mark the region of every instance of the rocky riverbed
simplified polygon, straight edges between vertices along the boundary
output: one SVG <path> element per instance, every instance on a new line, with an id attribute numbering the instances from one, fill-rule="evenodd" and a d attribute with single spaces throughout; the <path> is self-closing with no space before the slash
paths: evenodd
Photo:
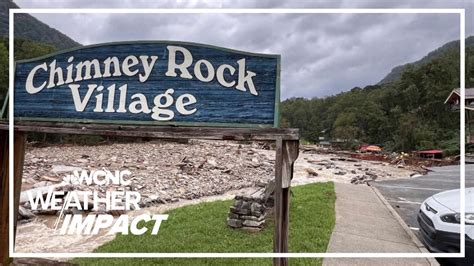
<path id="1" fill-rule="evenodd" d="M 23 180 L 22 191 L 33 188 L 43 187 L 61 183 L 64 177 L 74 170 L 129 170 L 131 184 L 123 189 L 140 192 L 145 203 L 149 198 L 162 203 L 173 202 L 183 199 L 193 199 L 212 195 L 221 194 L 227 191 L 256 185 L 260 183 L 265 183 L 272 177 L 273 169 L 273 160 L 258 152 L 258 145 L 244 145 L 236 143 L 192 141 L 188 144 L 182 144 L 170 142 L 156 142 L 125 144 L 117 144 L 97 146 L 55 146 L 40 148 L 29 148 L 26 153 Z M 104 187 L 96 186 L 92 189 L 104 192 Z M 85 188 L 91 189 L 90 186 L 79 186 L 74 189 Z"/>
<path id="2" fill-rule="evenodd" d="M 184 205 L 219 199 L 231 199 L 239 191 L 263 185 L 273 178 L 275 153 L 267 143 L 244 143 L 217 141 L 202 141 L 192 140 L 187 143 L 182 143 L 155 141 L 140 143 L 115 144 L 95 146 L 76 146 L 68 145 L 41 147 L 28 146 L 25 159 L 22 190 L 24 195 L 26 190 L 37 189 L 53 186 L 58 189 L 65 190 L 63 178 L 74 170 L 128 170 L 132 173 L 129 178 L 131 183 L 128 187 L 110 186 L 65 185 L 67 190 L 96 190 L 104 194 L 108 189 L 134 191 L 141 193 L 140 209 L 131 213 L 142 212 L 161 212 Z M 382 162 L 364 161 L 337 154 L 324 154 L 300 151 L 300 155 L 295 164 L 293 185 L 329 181 L 360 184 L 375 180 L 406 178 L 417 174 L 416 169 L 411 169 Z M 22 195 L 22 214 L 16 241 L 16 251 L 21 252 L 68 252 L 70 246 L 75 246 L 75 252 L 90 252 L 96 247 L 110 240 L 114 236 L 62 236 L 63 240 L 59 241 L 52 228 L 58 212 L 44 211 L 31 211 L 27 197 Z M 61 248 L 56 244 L 60 242 L 69 244 Z"/>

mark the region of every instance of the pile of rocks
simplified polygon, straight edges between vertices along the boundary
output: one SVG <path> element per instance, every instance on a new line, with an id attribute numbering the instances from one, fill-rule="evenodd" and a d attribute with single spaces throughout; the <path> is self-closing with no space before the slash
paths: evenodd
<path id="1" fill-rule="evenodd" d="M 156 140 L 140 143 L 116 143 L 108 145 L 94 146 L 55 145 L 38 148 L 29 145 L 25 157 L 22 187 L 23 194 L 21 204 L 26 210 L 31 210 L 26 194 L 27 190 L 39 190 L 47 192 L 49 187 L 56 186 L 55 190 L 64 190 L 61 186 L 64 177 L 75 171 L 85 170 L 89 171 L 106 169 L 111 171 L 122 170 L 129 170 L 132 174 L 126 179 L 131 181 L 130 185 L 125 186 L 111 184 L 107 186 L 89 185 L 85 184 L 75 185 L 72 190 L 87 191 L 97 191 L 102 198 L 107 190 L 128 191 L 138 191 L 141 195 L 140 207 L 147 207 L 176 202 L 182 200 L 191 200 L 209 196 L 220 195 L 232 190 L 236 190 L 255 186 L 259 183 L 267 183 L 273 175 L 274 159 L 266 155 L 261 148 L 262 144 L 256 143 L 249 144 L 223 141 L 190 140 L 188 144 Z M 45 211 L 34 214 L 47 214 Z M 269 154 L 274 155 L 270 150 Z"/>
<path id="2" fill-rule="evenodd" d="M 365 174 L 358 176 L 352 178 L 351 181 L 352 184 L 366 184 L 370 182 L 375 181 L 378 177 L 376 174 L 368 171 L 364 173 Z"/>
<path id="3" fill-rule="evenodd" d="M 238 228 L 253 232 L 257 232 L 261 230 L 265 224 L 268 210 L 268 208 L 273 207 L 273 201 L 274 181 L 272 181 L 264 187 L 258 188 L 247 194 L 241 195 L 236 195 L 234 203 L 230 208 L 227 220 L 227 225 L 233 228 Z"/>

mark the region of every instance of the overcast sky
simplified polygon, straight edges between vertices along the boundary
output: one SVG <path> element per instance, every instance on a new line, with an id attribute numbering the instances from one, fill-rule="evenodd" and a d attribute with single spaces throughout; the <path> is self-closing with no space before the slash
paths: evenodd
<path id="1" fill-rule="evenodd" d="M 64 33 L 78 42 L 85 45 L 104 42 L 134 40 L 168 40 L 187 41 L 217 45 L 245 51 L 278 54 L 282 54 L 282 71 L 281 78 L 282 98 L 297 97 L 322 97 L 349 90 L 354 87 L 375 84 L 383 78 L 394 66 L 418 60 L 429 52 L 445 43 L 459 38 L 459 15 L 451 14 L 178 14 L 32 14 L 37 18 Z M 388 0 L 313 1 L 242 1 L 237 5 L 232 1 L 186 1 L 108 0 L 104 1 L 74 0 L 15 0 L 21 8 L 199 8 L 302 8 L 409 8 L 466 8 L 466 26 L 467 36 L 474 34 L 473 1 L 468 0 L 434 1 L 422 0 L 392 1 Z"/>

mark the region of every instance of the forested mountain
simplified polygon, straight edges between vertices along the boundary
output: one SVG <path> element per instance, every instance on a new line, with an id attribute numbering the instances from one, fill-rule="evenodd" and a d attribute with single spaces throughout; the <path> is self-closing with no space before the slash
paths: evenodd
<path id="1" fill-rule="evenodd" d="M 28 40 L 16 38 L 15 41 L 15 60 L 27 59 L 37 57 L 48 54 L 53 52 L 58 49 L 48 44 L 44 44 Z M 2 103 L 7 91 L 8 85 L 8 67 L 9 63 L 8 58 L 8 38 L 0 38 L 0 103 Z"/>
<path id="2" fill-rule="evenodd" d="M 448 106 L 444 105 L 444 101 L 453 88 L 459 87 L 459 57 L 458 42 L 453 41 L 432 52 L 417 62 L 395 68 L 381 83 L 363 88 L 357 88 L 330 97 L 309 99 L 303 98 L 294 98 L 286 100 L 281 104 L 281 126 L 300 128 L 301 136 L 308 141 L 317 142 L 320 137 L 347 140 L 347 145 L 355 146 L 359 143 L 383 144 L 385 150 L 404 151 L 429 148 L 439 148 L 453 154 L 459 151 L 459 112 L 452 112 Z M 31 58 L 50 53 L 56 50 L 79 45 L 68 37 L 26 14 L 17 21 L 15 45 L 15 59 Z M 0 103 L 5 94 L 8 83 L 8 40 L 4 37 L 0 42 Z M 474 87 L 474 37 L 466 38 L 466 87 Z M 0 36 L 7 36 L 8 24 L 8 7 L 17 7 L 11 0 L 1 0 L 0 5 Z"/>
<path id="3" fill-rule="evenodd" d="M 382 79 L 378 84 L 380 85 L 395 81 L 400 80 L 402 74 L 405 68 L 411 66 L 415 67 L 419 67 L 428 63 L 435 59 L 440 57 L 447 52 L 454 50 L 459 50 L 459 45 L 460 45 L 458 40 L 452 41 L 447 43 L 440 47 L 432 51 L 425 56 L 421 59 L 417 61 L 410 63 L 394 67 L 389 74 Z M 474 46 L 474 36 L 469 36 L 471 37 L 466 38 L 465 43 L 466 47 L 470 47 Z"/>
<path id="4" fill-rule="evenodd" d="M 51 45 L 59 49 L 64 49 L 79 46 L 81 45 L 67 36 L 55 29 L 50 27 L 32 16 L 28 14 L 15 14 L 15 38 L 20 38 L 42 43 Z M 8 38 L 8 32 L 9 28 L 8 24 L 9 20 L 9 9 L 14 8 L 20 8 L 11 0 L 0 0 L 0 37 Z"/>
<path id="5" fill-rule="evenodd" d="M 448 153 L 457 153 L 459 148 L 459 112 L 453 112 L 443 103 L 452 89 L 459 87 L 459 49 L 443 49 L 436 56 L 428 62 L 419 66 L 408 65 L 403 69 L 400 79 L 387 84 L 368 86 L 364 88 L 354 88 L 350 91 L 341 93 L 330 97 L 309 99 L 301 98 L 293 98 L 283 101 L 281 111 L 283 126 L 300 128 L 302 137 L 308 141 L 317 142 L 319 137 L 336 138 L 347 140 L 347 145 L 355 146 L 359 143 L 369 143 L 383 145 L 386 150 L 401 151 L 410 151 L 415 149 L 436 148 L 444 149 Z M 466 87 L 474 86 L 474 62 L 470 59 L 474 57 L 474 46 L 468 46 L 466 50 L 466 59 L 467 63 L 466 72 Z"/>
<path id="6" fill-rule="evenodd" d="M 36 57 L 50 53 L 57 50 L 81 46 L 76 42 L 56 29 L 52 28 L 28 14 L 15 14 L 15 58 L 16 60 Z M 9 9 L 16 8 L 20 8 L 11 0 L 0 0 L 0 103 L 2 103 L 8 87 L 8 51 Z"/>

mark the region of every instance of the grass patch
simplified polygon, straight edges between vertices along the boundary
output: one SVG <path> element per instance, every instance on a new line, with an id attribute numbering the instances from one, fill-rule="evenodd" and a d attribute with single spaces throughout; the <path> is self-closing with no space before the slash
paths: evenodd
<path id="1" fill-rule="evenodd" d="M 168 220 L 163 222 L 158 235 L 154 236 L 147 234 L 141 236 L 125 235 L 117 235 L 116 239 L 98 248 L 93 252 L 166 252 L 170 253 L 181 252 L 205 252 L 212 253 L 237 252 L 241 253 L 246 252 L 272 252 L 273 242 L 273 220 L 267 220 L 267 225 L 262 232 L 254 234 L 230 229 L 226 224 L 225 220 L 232 201 L 218 201 L 214 202 L 182 207 L 168 212 L 169 216 Z M 289 249 L 290 252 L 325 252 L 335 223 L 335 212 L 334 208 L 335 200 L 334 184 L 331 182 L 305 185 L 292 188 L 293 193 L 291 201 Z M 221 259 L 211 258 L 195 258 L 191 259 L 181 258 L 174 259 L 152 258 L 133 258 L 129 259 L 119 258 L 80 258 L 71 262 L 86 265 L 209 265 L 272 265 L 272 258 L 250 258 L 246 259 L 230 258 Z M 290 258 L 290 263 L 297 265 L 318 265 L 322 263 L 322 258 Z M 152 228 L 151 224 L 147 227 Z"/>

